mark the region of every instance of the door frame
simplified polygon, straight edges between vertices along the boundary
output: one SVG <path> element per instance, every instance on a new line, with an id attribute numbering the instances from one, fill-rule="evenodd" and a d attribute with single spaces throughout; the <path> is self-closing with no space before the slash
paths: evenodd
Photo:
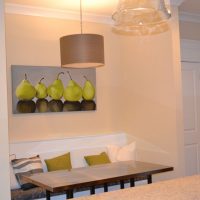
<path id="1" fill-rule="evenodd" d="M 196 40 L 193 40 L 181 39 L 181 62 L 193 62 L 197 63 L 199 62 L 200 64 L 200 41 Z"/>
<path id="2" fill-rule="evenodd" d="M 8 111 L 7 90 L 7 85 L 6 64 L 6 57 L 5 36 L 5 11 L 4 0 L 0 0 L 0 89 L 1 93 L 0 104 L 0 152 L 0 158 L 1 168 L 0 172 L 1 182 L 0 187 L 3 188 L 0 193 L 0 199 L 11 199 L 10 194 L 10 181 L 9 160 L 9 150 L 8 129 Z"/>
<path id="3" fill-rule="evenodd" d="M 182 39 L 181 42 L 181 63 L 194 63 L 199 63 L 200 65 L 200 41 L 196 40 L 192 40 Z M 199 172 L 200 169 L 200 164 L 198 159 L 199 166 L 197 167 Z M 199 76 L 195 74 L 196 77 L 195 78 L 197 82 L 198 77 L 196 76 Z M 183 130 L 184 132 L 184 137 L 186 140 L 185 135 L 185 130 Z M 182 70 L 184 70 L 183 65 L 183 64 L 182 65 Z M 185 141 L 184 143 L 184 150 L 185 148 Z M 195 96 L 195 100 L 197 97 L 198 96 Z M 196 104 L 195 104 L 196 106 L 198 105 Z M 196 82 L 194 83 L 197 84 Z M 197 112 L 199 112 L 198 110 Z M 187 131 L 186 132 L 187 134 Z M 185 166 L 186 168 L 186 165 Z M 185 171 L 186 173 L 186 170 Z"/>

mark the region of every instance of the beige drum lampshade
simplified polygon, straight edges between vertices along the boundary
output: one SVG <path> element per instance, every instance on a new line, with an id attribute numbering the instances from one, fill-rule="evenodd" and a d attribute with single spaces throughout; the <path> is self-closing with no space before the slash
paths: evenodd
<path id="1" fill-rule="evenodd" d="M 102 35 L 94 34 L 72 34 L 74 35 L 69 35 L 61 37 L 60 40 L 61 61 L 61 67 L 80 68 L 99 67 L 104 65 L 104 39 Z"/>

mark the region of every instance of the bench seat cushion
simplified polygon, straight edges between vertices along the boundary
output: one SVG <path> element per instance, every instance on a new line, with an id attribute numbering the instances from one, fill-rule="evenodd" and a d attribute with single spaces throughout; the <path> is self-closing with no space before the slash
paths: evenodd
<path id="1" fill-rule="evenodd" d="M 33 200 L 37 199 L 46 198 L 46 191 L 39 187 L 37 187 L 27 190 L 18 189 L 14 190 L 11 190 L 11 200 Z M 55 196 L 65 194 L 64 192 L 60 193 L 52 193 L 51 196 Z"/>
<path id="2" fill-rule="evenodd" d="M 45 190 L 41 189 L 43 188 L 37 187 L 35 188 L 33 188 L 25 191 L 21 189 L 12 190 L 11 193 L 11 200 L 27 200 L 36 199 L 43 198 L 47 195 L 45 195 Z"/>

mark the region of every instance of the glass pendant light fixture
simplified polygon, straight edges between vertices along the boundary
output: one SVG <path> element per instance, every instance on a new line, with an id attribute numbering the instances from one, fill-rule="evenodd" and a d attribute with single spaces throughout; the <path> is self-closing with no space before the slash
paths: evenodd
<path id="1" fill-rule="evenodd" d="M 82 22 L 82 0 L 80 0 L 80 22 L 81 32 L 80 34 L 76 34 L 64 36 L 60 38 L 60 45 L 61 63 L 61 67 L 78 68 L 82 68 L 99 67 L 104 65 L 104 39 L 102 35 L 94 34 L 89 34 L 83 33 Z"/>
<path id="2" fill-rule="evenodd" d="M 171 13 L 169 9 L 165 3 L 165 0 L 119 0 L 119 2 L 117 10 L 112 16 L 112 17 L 115 22 L 115 24 L 114 29 L 117 30 L 121 31 L 130 32 L 135 31 L 135 29 L 140 29 L 143 27 L 148 27 L 152 28 L 153 27 L 161 24 L 165 22 L 171 17 Z"/>

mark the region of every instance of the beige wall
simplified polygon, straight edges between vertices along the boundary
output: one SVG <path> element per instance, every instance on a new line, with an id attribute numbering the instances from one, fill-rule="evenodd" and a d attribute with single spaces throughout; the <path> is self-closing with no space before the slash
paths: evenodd
<path id="1" fill-rule="evenodd" d="M 198 40 L 200 40 L 200 23 L 191 22 L 181 21 L 180 22 L 180 37 L 183 39 Z"/>
<path id="2" fill-rule="evenodd" d="M 0 0 L 0 91 L 1 95 L 0 102 L 0 175 L 1 179 L 0 184 L 0 199 L 3 200 L 9 200 L 10 198 L 10 191 L 9 184 L 10 186 L 9 171 L 9 155 L 8 151 L 9 147 L 8 142 L 8 119 L 7 98 L 7 86 L 6 81 L 7 83 L 6 72 L 6 62 L 5 41 L 5 32 L 4 11 L 4 1 Z"/>
<path id="3" fill-rule="evenodd" d="M 130 138 L 133 135 L 143 139 L 155 145 L 166 153 L 164 162 L 161 156 L 156 158 L 152 157 L 151 160 L 158 161 L 175 166 L 176 173 L 180 175 L 184 172 L 183 138 L 182 115 L 182 108 L 181 77 L 180 54 L 179 45 L 180 47 L 179 28 L 177 11 L 174 7 L 173 12 L 173 18 L 170 25 L 170 31 L 159 35 L 140 37 L 120 37 L 120 48 L 122 53 L 121 56 L 121 65 L 117 73 L 118 79 L 118 89 L 112 92 L 118 99 L 118 105 L 121 105 L 121 111 L 119 116 L 119 110 L 115 109 L 115 115 L 116 125 L 121 129 L 128 133 Z M 119 91 L 123 91 L 123 95 L 118 95 Z"/>
<path id="4" fill-rule="evenodd" d="M 167 154 L 165 162 L 176 167 L 175 176 L 182 174 L 182 169 L 178 163 L 183 166 L 182 153 L 183 155 L 182 146 L 183 142 L 181 126 L 181 113 L 182 115 L 181 103 L 179 41 L 179 31 L 177 15 L 177 10 L 175 9 L 173 18 L 170 23 L 170 31 L 162 34 L 147 36 L 120 36 L 111 32 L 110 26 L 106 25 L 91 23 L 85 23 L 84 29 L 88 31 L 105 35 L 105 45 L 106 67 L 97 69 L 97 101 L 98 107 L 96 112 L 80 113 L 65 113 L 38 115 L 12 115 L 9 109 L 9 131 L 10 141 L 35 140 L 66 137 L 70 136 L 107 133 L 117 131 L 124 131 L 128 133 L 130 137 L 133 136 L 140 138 L 156 146 Z M 9 89 L 9 108 L 11 108 L 11 95 L 10 64 L 60 66 L 59 47 L 59 37 L 63 35 L 79 32 L 79 23 L 74 21 L 60 20 L 7 14 L 6 23 L 7 50 Z M 155 161 L 160 162 L 160 158 L 154 158 Z"/>
<path id="5" fill-rule="evenodd" d="M 110 33 L 110 29 L 107 25 L 89 24 L 84 28 L 89 32 L 97 32 L 105 35 L 105 45 L 106 67 L 97 69 L 97 84 L 98 108 L 96 112 L 79 113 L 63 113 L 34 115 L 12 115 L 9 109 L 9 122 L 10 140 L 36 140 L 69 136 L 107 133 L 114 130 L 112 119 L 111 107 L 115 100 L 111 95 L 111 92 L 117 83 L 112 81 L 114 74 L 113 72 L 119 64 L 119 59 L 117 41 L 117 37 Z M 59 38 L 64 35 L 68 34 L 77 33 L 80 31 L 79 22 L 43 18 L 39 17 L 35 17 L 15 15 L 7 15 L 6 19 L 7 47 L 8 74 L 10 75 L 10 65 L 12 64 L 55 66 L 60 66 L 59 43 Z M 9 88 L 11 88 L 11 81 L 9 75 Z M 11 106 L 11 98 L 9 98 L 9 103 Z"/>

